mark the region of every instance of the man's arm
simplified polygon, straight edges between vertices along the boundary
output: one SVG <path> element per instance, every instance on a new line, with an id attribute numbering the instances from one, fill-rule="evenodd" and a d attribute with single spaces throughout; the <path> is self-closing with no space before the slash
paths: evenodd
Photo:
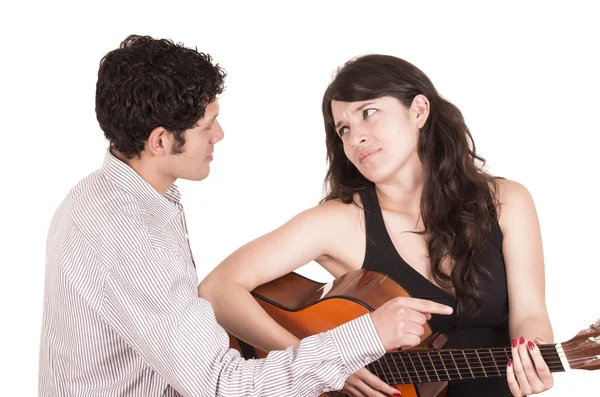
<path id="1" fill-rule="evenodd" d="M 108 323 L 143 359 L 152 368 L 183 396 L 240 396 L 244 395 L 277 396 L 285 395 L 316 396 L 325 391 L 342 388 L 346 377 L 384 354 L 385 350 L 369 315 L 363 316 L 331 331 L 304 339 L 299 346 L 291 347 L 284 351 L 274 351 L 264 360 L 242 360 L 236 350 L 229 349 L 227 333 L 217 324 L 210 302 L 196 296 L 197 289 L 183 259 L 170 252 L 155 249 L 148 251 L 140 250 L 129 254 L 120 264 L 109 270 L 104 283 L 103 301 L 100 312 Z"/>

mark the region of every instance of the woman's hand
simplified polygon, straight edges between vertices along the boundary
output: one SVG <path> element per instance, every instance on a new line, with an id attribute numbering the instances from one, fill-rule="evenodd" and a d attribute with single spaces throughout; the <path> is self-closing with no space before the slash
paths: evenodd
<path id="1" fill-rule="evenodd" d="M 364 367 L 347 378 L 344 387 L 341 391 L 347 393 L 353 397 L 376 397 L 401 396 L 400 391 L 385 383 L 365 368 Z"/>
<path id="2" fill-rule="evenodd" d="M 512 360 L 509 360 L 507 368 L 507 378 L 510 389 L 514 397 L 521 397 L 533 394 L 537 394 L 550 389 L 553 385 L 553 376 L 542 356 L 538 345 L 544 342 L 539 338 L 535 338 L 535 343 L 528 341 L 521 337 L 518 342 L 516 338 L 512 340 Z"/>

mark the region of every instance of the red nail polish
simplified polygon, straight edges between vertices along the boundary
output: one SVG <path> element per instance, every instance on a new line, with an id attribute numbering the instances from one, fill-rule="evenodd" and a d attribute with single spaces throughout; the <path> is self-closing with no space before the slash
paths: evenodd
<path id="1" fill-rule="evenodd" d="M 402 396 L 402 395 L 399 391 L 398 393 L 394 393 L 394 396 Z"/>
<path id="2" fill-rule="evenodd" d="M 534 350 L 534 348 L 535 346 L 533 342 L 529 341 L 528 344 L 528 346 L 530 350 Z"/>
<path id="3" fill-rule="evenodd" d="M 514 338 L 512 340 L 512 346 L 513 348 L 517 347 L 517 340 L 518 339 Z"/>
<path id="4" fill-rule="evenodd" d="M 509 359 L 508 364 L 509 368 L 512 364 L 512 359 Z"/>
<path id="5" fill-rule="evenodd" d="M 520 341 L 519 339 L 520 344 L 523 344 L 525 341 L 524 337 L 520 337 Z"/>

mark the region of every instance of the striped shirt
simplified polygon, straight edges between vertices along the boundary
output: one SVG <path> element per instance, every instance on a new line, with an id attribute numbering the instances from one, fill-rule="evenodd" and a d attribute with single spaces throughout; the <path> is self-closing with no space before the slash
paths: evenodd
<path id="1" fill-rule="evenodd" d="M 243 360 L 236 350 L 230 349 L 228 335 L 217 323 L 210 303 L 197 296 L 197 275 L 187 236 L 184 214 L 177 188 L 173 184 L 162 196 L 131 168 L 107 151 L 102 167 L 82 180 L 71 190 L 54 215 L 48 232 L 42 331 L 40 345 L 39 396 L 80 396 L 93 397 L 118 396 L 316 396 L 323 392 L 340 389 L 349 375 L 383 355 L 385 351 L 368 314 L 329 331 L 304 339 L 299 346 L 271 353 L 265 360 Z"/>

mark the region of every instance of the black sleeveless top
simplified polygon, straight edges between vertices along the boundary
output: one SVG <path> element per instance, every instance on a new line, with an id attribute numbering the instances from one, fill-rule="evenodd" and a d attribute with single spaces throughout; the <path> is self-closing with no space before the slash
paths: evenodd
<path id="1" fill-rule="evenodd" d="M 490 272 L 492 282 L 486 277 L 480 277 L 480 283 L 484 296 L 485 309 L 478 317 L 460 320 L 455 316 L 457 304 L 455 296 L 439 288 L 404 261 L 395 248 L 384 223 L 382 212 L 375 190 L 371 189 L 359 193 L 364 207 L 367 240 L 365 257 L 362 268 L 386 274 L 404 288 L 412 297 L 430 300 L 453 307 L 455 310 L 451 316 L 433 315 L 428 323 L 433 332 L 441 332 L 450 337 L 443 349 L 510 347 L 510 337 L 508 323 L 508 298 L 505 266 L 502 250 L 502 232 L 497 222 L 485 243 L 479 258 L 480 263 Z M 468 397 L 475 396 L 498 397 L 512 397 L 505 377 L 488 378 L 478 379 L 449 381 L 447 397 Z"/>

